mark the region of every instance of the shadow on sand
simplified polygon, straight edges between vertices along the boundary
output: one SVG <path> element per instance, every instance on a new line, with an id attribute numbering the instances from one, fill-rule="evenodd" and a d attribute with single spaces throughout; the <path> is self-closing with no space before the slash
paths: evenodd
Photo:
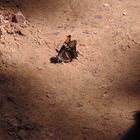
<path id="1" fill-rule="evenodd" d="M 139 111 L 135 113 L 134 116 L 133 115 L 135 121 L 133 125 L 126 133 L 121 140 L 140 140 L 140 111 Z"/>

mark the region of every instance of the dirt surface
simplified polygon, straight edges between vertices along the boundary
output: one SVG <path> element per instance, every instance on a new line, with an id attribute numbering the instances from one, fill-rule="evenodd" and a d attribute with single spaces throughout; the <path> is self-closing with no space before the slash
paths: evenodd
<path id="1" fill-rule="evenodd" d="M 140 13 L 140 4 L 139 0 L 132 1 L 126 0 L 58 0 L 24 0 L 20 1 L 16 0 L 8 0 L 7 2 L 0 0 L 0 13 L 5 16 L 13 14 L 20 10 L 27 19 L 27 23 L 23 26 L 16 24 L 11 25 L 2 36 L 0 43 L 0 133 L 0 140 L 104 140 L 119 140 L 121 137 L 133 123 L 132 117 L 133 111 L 140 110 L 140 21 L 139 17 Z M 56 55 L 55 49 L 60 48 L 67 34 L 73 34 L 73 38 L 78 41 L 77 49 L 80 53 L 78 59 L 66 64 L 50 64 L 50 58 Z"/>

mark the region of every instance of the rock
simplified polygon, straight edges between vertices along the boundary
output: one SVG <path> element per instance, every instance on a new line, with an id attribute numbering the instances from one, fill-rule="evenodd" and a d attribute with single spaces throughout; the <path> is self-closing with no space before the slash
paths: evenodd
<path id="1" fill-rule="evenodd" d="M 2 37 L 2 33 L 3 35 L 1 28 L 0 29 L 0 40 Z"/>
<path id="2" fill-rule="evenodd" d="M 2 38 L 0 38 L 0 43 L 2 44 L 6 44 L 5 40 Z"/>
<path id="3" fill-rule="evenodd" d="M 16 33 L 20 35 L 25 36 L 26 36 L 26 32 L 24 30 L 20 29 L 15 32 Z"/>
<path id="4" fill-rule="evenodd" d="M 123 12 L 123 16 L 126 16 L 128 14 L 125 12 Z"/>
<path id="5" fill-rule="evenodd" d="M 9 20 L 4 20 L 3 22 L 4 26 L 9 26 L 10 24 Z"/>
<path id="6" fill-rule="evenodd" d="M 10 118 L 7 118 L 7 124 L 12 127 L 16 128 L 19 127 L 21 122 L 16 118 L 12 118 L 14 117 Z"/>
<path id="7" fill-rule="evenodd" d="M 3 26 L 0 26 L 0 39 L 1 39 L 3 35 L 7 33 Z"/>
<path id="8" fill-rule="evenodd" d="M 38 29 L 37 32 L 41 33 L 41 30 Z"/>
<path id="9" fill-rule="evenodd" d="M 106 91 L 103 95 L 103 97 L 108 97 L 108 93 Z"/>
<path id="10" fill-rule="evenodd" d="M 14 23 L 14 24 L 9 25 L 11 26 L 5 26 L 5 30 L 6 30 L 8 34 L 14 34 L 15 33 L 19 35 L 25 36 L 26 34 L 25 30 L 19 25 Z"/>
<path id="11" fill-rule="evenodd" d="M 111 6 L 107 3 L 106 3 L 102 6 L 107 7 Z"/>
<path id="12" fill-rule="evenodd" d="M 4 28 L 7 33 L 10 34 L 14 34 L 14 28 L 13 28 L 10 26 L 5 26 Z"/>
<path id="13" fill-rule="evenodd" d="M 16 13 L 12 18 L 12 22 L 19 23 L 20 24 L 24 24 L 26 21 L 26 19 L 24 15 L 20 12 L 20 11 Z"/>
<path id="14" fill-rule="evenodd" d="M 18 37 L 14 37 L 15 42 L 16 41 L 20 41 L 20 38 Z"/>
<path id="15" fill-rule="evenodd" d="M 11 20 L 12 17 L 11 12 L 7 11 L 5 11 L 3 15 L 5 20 Z"/>
<path id="16" fill-rule="evenodd" d="M 0 7 L 0 10 L 4 10 L 4 7 Z"/>
<path id="17" fill-rule="evenodd" d="M 3 25 L 4 21 L 4 18 L 1 14 L 0 16 L 0 26 Z"/>

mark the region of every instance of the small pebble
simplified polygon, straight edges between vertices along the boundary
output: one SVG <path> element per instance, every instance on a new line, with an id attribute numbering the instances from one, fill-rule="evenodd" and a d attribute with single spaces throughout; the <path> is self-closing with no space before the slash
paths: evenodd
<path id="1" fill-rule="evenodd" d="M 123 16 L 126 16 L 128 14 L 125 12 L 123 12 Z"/>
<path id="2" fill-rule="evenodd" d="M 109 7 L 109 5 L 110 4 L 106 3 L 102 6 L 107 7 Z"/>

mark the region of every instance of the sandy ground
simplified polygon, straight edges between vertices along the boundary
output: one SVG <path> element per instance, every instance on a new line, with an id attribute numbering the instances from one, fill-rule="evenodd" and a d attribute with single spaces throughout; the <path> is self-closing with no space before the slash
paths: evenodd
<path id="1" fill-rule="evenodd" d="M 140 110 L 140 24 L 140 4 L 139 0 L 132 1 L 126 0 L 60 0 L 56 1 L 46 0 L 23 0 L 21 1 L 15 0 L 9 3 L 0 2 L 0 12 L 4 13 L 8 11 L 14 13 L 19 10 L 14 5 L 18 3 L 20 9 L 27 19 L 29 23 L 23 31 L 25 35 L 13 34 L 4 34 L 4 41 L 0 43 L 0 107 L 0 140 L 103 140 L 119 140 L 124 133 L 133 123 L 132 116 L 132 112 L 136 110 Z M 73 34 L 73 38 L 78 41 L 77 49 L 80 53 L 78 60 L 65 64 L 50 64 L 50 58 L 56 55 L 55 48 L 60 48 L 67 34 Z"/>

